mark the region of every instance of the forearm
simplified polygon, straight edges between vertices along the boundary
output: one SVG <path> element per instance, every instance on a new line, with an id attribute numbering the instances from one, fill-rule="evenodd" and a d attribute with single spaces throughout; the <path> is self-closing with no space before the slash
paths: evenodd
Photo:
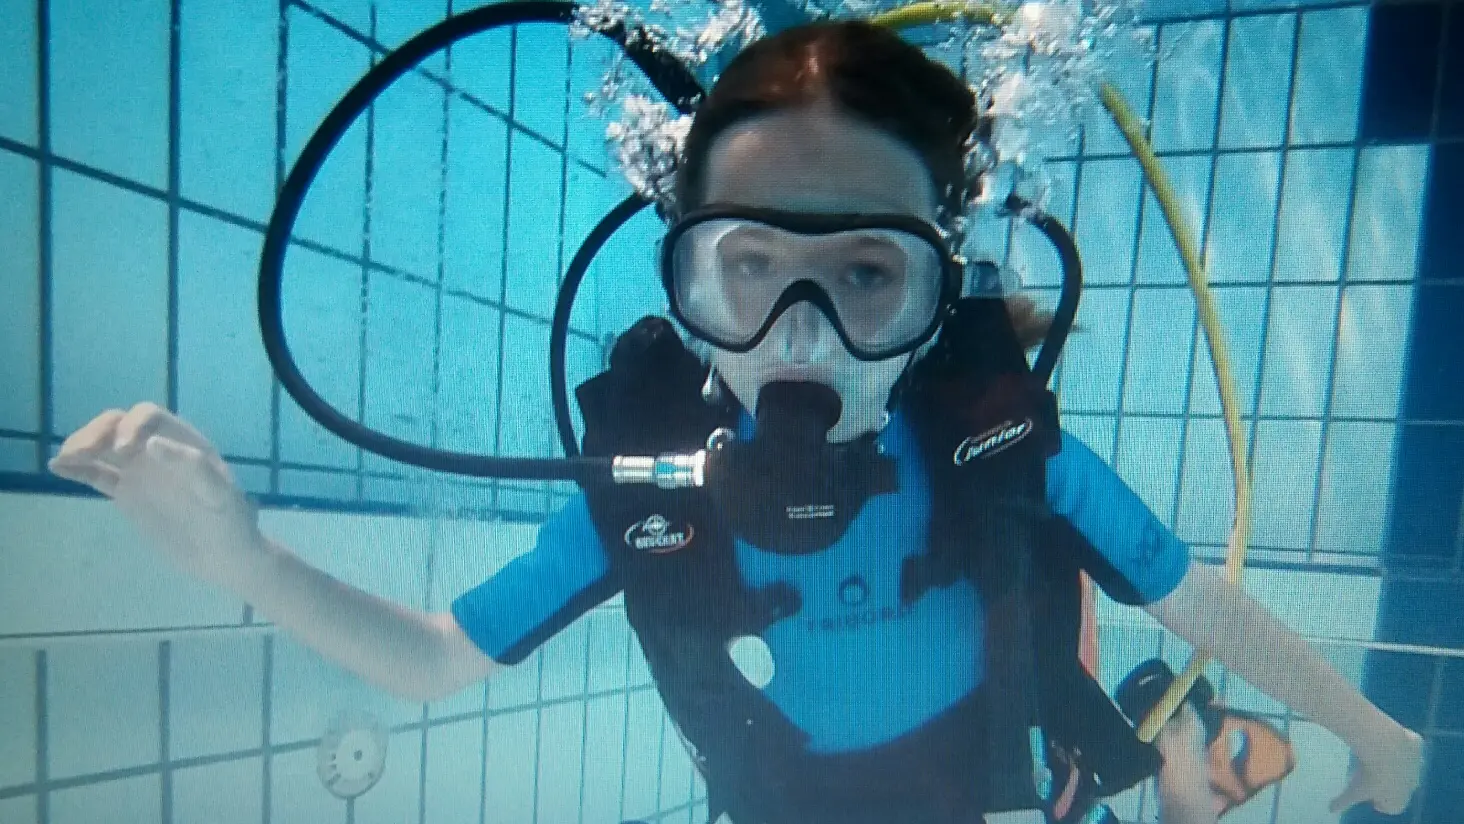
<path id="1" fill-rule="evenodd" d="M 1264 607 L 1224 579 L 1219 571 L 1196 563 L 1178 592 L 1154 613 L 1160 621 L 1194 645 L 1207 650 L 1228 669 L 1298 713 L 1331 730 L 1356 751 L 1365 751 L 1382 737 L 1378 734 L 1396 726 L 1299 636 L 1287 628 Z"/>
<path id="2" fill-rule="evenodd" d="M 259 564 L 240 580 L 235 590 L 264 616 L 298 640 L 366 680 L 398 696 L 411 700 L 431 700 L 435 695 L 442 658 L 442 635 L 428 614 L 410 609 L 348 585 L 312 566 L 282 544 L 267 540 L 268 547 Z"/>

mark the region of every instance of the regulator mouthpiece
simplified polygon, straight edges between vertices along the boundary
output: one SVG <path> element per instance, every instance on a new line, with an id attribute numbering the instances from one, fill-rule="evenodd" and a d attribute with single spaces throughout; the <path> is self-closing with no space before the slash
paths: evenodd
<path id="1" fill-rule="evenodd" d="M 777 382 L 767 385 L 758 395 L 756 432 L 750 441 L 737 441 L 728 434 L 711 439 L 706 471 L 707 485 L 736 535 L 763 550 L 786 554 L 803 554 L 823 550 L 840 538 L 869 496 L 896 491 L 897 485 L 893 461 L 879 453 L 873 433 L 843 444 L 828 443 L 827 435 L 840 418 L 843 403 L 832 387 L 810 382 Z"/>
<path id="2" fill-rule="evenodd" d="M 756 431 L 758 440 L 765 440 L 768 444 L 801 451 L 827 444 L 827 434 L 837 423 L 842 413 L 842 401 L 837 392 L 824 384 L 809 382 L 778 381 L 767 384 L 759 393 L 756 414 Z"/>

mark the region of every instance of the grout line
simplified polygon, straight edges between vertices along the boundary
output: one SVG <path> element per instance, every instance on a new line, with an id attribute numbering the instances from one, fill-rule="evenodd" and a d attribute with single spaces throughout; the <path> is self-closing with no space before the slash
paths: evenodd
<path id="1" fill-rule="evenodd" d="M 272 755 L 275 750 L 272 741 L 273 688 L 275 659 L 275 648 L 273 636 L 266 636 L 263 641 L 261 707 L 262 800 L 261 804 L 262 824 L 271 824 L 272 800 Z"/>
<path id="2" fill-rule="evenodd" d="M 361 279 L 359 293 L 359 320 L 356 411 L 355 420 L 367 424 L 367 406 L 368 358 L 371 324 L 371 270 L 368 263 L 373 257 L 372 235 L 376 142 L 376 104 L 366 108 L 364 174 L 364 193 L 362 215 L 361 262 Z M 348 444 L 355 463 L 354 481 L 355 495 L 358 500 L 365 498 L 365 450 L 353 444 Z M 374 1 L 368 11 L 372 38 L 376 36 L 377 10 Z M 373 52 L 368 58 L 368 69 L 377 66 L 377 56 Z"/>
<path id="3" fill-rule="evenodd" d="M 275 189 L 276 196 L 282 190 L 287 174 L 285 158 L 286 147 L 288 100 L 289 0 L 279 0 L 276 82 Z M 280 491 L 280 475 L 282 420 L 282 387 L 276 374 L 271 369 L 270 380 L 270 439 L 269 490 L 276 493 Z M 264 824 L 269 824 L 267 811 Z"/>
<path id="4" fill-rule="evenodd" d="M 1133 354 L 1134 327 L 1139 289 L 1138 267 L 1148 192 L 1148 187 L 1141 168 L 1137 183 L 1138 188 L 1133 237 L 1127 283 L 1128 292 L 1126 304 L 1125 333 L 1119 364 L 1119 374 L 1114 413 L 1114 427 L 1111 445 L 1112 465 L 1116 472 L 1120 462 L 1120 447 L 1125 415 L 1125 400 L 1129 367 Z M 1154 107 L 1156 103 L 1158 65 L 1157 60 L 1150 68 L 1148 96 L 1143 119 L 1145 138 L 1151 140 Z M 1139 166 L 1136 158 L 1132 164 Z"/>
<path id="5" fill-rule="evenodd" d="M 1205 196 L 1205 208 L 1199 232 L 1197 253 L 1208 274 L 1211 225 L 1216 206 L 1215 188 L 1218 175 L 1220 135 L 1224 113 L 1224 97 L 1227 83 L 1225 68 L 1229 60 L 1231 21 L 1227 17 L 1223 27 L 1217 66 L 1217 77 L 1214 108 L 1214 118 L 1209 151 L 1209 165 Z M 1190 423 L 1197 417 L 1194 413 L 1195 372 L 1200 356 L 1201 343 L 1206 334 L 1197 311 L 1191 329 L 1186 380 L 1184 390 L 1183 411 L 1180 416 L 1179 443 L 1175 492 L 1170 521 L 1173 530 L 1178 534 L 1183 510 L 1185 472 L 1188 460 Z M 1183 288 L 1190 288 L 1187 276 Z M 1223 414 L 1214 417 L 1224 421 Z"/>
<path id="6" fill-rule="evenodd" d="M 179 205 L 181 168 L 180 152 L 181 114 L 181 0 L 170 0 L 170 18 L 168 56 L 168 94 L 167 243 L 166 348 L 165 407 L 175 411 L 179 409 L 178 379 L 179 367 L 179 237 L 180 209 Z"/>
<path id="7" fill-rule="evenodd" d="M 427 824 L 427 782 L 428 770 L 429 738 L 431 730 L 431 722 L 430 711 L 432 704 L 424 701 L 422 707 L 421 718 L 420 722 L 422 726 L 420 738 L 418 779 L 417 783 L 418 799 L 418 824 Z"/>
<path id="8" fill-rule="evenodd" d="M 1284 780 L 1273 784 L 1271 812 L 1269 820 L 1273 824 L 1277 824 L 1279 818 L 1281 795 L 1287 785 Z M 1290 741 L 1292 723 L 1295 716 L 1289 708 L 1285 711 L 1280 724 L 1280 733 L 1286 740 Z"/>
<path id="9" fill-rule="evenodd" d="M 1073 168 L 1073 177 L 1072 198 L 1069 223 L 1066 230 L 1076 246 L 1079 229 L 1078 225 L 1085 165 L 1091 159 L 1085 155 L 1087 131 L 1083 128 L 1079 130 L 1077 137 L 1077 156 L 1072 160 Z M 1060 356 L 1054 367 L 1051 391 L 1060 398 L 1066 382 L 1067 359 Z M 1015 216 L 1006 221 L 1006 248 L 1004 254 L 1003 265 L 1010 266 L 1010 257 L 1016 242 L 1016 233 L 1019 218 Z M 1056 290 L 1059 301 L 1061 294 L 1061 282 Z M 1086 292 L 1088 288 L 1085 283 L 1083 288 Z M 1109 411 L 1105 416 L 1113 416 Z M 1075 326 L 1078 318 L 1074 316 Z M 1081 310 L 1081 299 L 1078 308 Z"/>
<path id="10" fill-rule="evenodd" d="M 547 706 L 543 699 L 544 685 L 545 657 L 542 648 L 536 653 L 537 679 L 535 700 L 533 704 L 535 730 L 531 762 L 533 769 L 530 794 L 533 801 L 531 820 L 532 824 L 538 824 L 542 799 L 540 792 L 540 780 L 543 752 L 542 741 L 545 718 L 544 710 Z M 578 703 L 571 698 L 562 703 Z"/>
<path id="11" fill-rule="evenodd" d="M 41 435 L 36 444 L 36 466 L 38 472 L 45 467 L 49 458 L 49 445 L 55 438 L 53 307 L 54 251 L 53 223 L 54 181 L 54 166 L 43 161 L 38 163 L 38 294 L 39 404 L 39 427 Z M 51 76 L 49 54 L 51 36 L 49 0 L 37 0 L 37 82 L 38 154 L 48 157 L 52 154 L 51 137 Z M 46 809 L 43 805 L 40 824 L 46 824 Z"/>
<path id="12" fill-rule="evenodd" d="M 585 788 L 587 769 L 588 720 L 590 703 L 590 692 L 591 652 L 593 648 L 591 640 L 592 631 L 595 624 L 592 618 L 586 622 L 586 635 L 584 665 L 584 676 L 581 693 L 585 696 L 581 716 L 581 747 L 579 768 L 578 797 L 576 824 L 585 824 Z"/>
<path id="13" fill-rule="evenodd" d="M 1419 146 L 1419 140 L 1397 139 L 1367 139 L 1359 137 L 1352 140 L 1321 140 L 1302 143 L 1290 143 L 1198 148 L 1155 149 L 1155 156 L 1161 159 L 1219 156 L 1239 156 L 1274 153 L 1290 148 L 1327 149 L 1365 148 L 1373 146 Z M 1087 156 L 1092 160 L 1120 160 L 1133 158 L 1132 152 L 1095 152 Z M 1456 145 L 1464 142 L 1464 136 L 1440 136 L 1436 142 L 1441 145 Z M 1045 159 L 1052 163 L 1073 162 L 1077 156 L 1061 155 Z"/>
<path id="14" fill-rule="evenodd" d="M 1425 711 L 1424 735 L 1426 739 L 1434 738 L 1441 701 L 1444 668 L 1445 662 L 1437 659 L 1434 663 L 1429 696 Z M 1426 769 L 1411 805 L 1413 812 L 1411 818 L 1412 824 L 1422 824 L 1424 810 L 1428 807 L 1429 783 Z M 1428 749 L 1426 740 L 1425 747 L 1425 755 Z"/>
<path id="15" fill-rule="evenodd" d="M 172 735 L 171 708 L 172 641 L 164 640 L 157 644 L 158 666 L 159 755 L 161 794 L 161 824 L 172 824 L 174 818 L 173 803 L 174 788 L 171 739 Z"/>
<path id="16" fill-rule="evenodd" d="M 1289 422 L 1317 422 L 1323 419 L 1320 415 L 1275 414 L 1260 415 L 1261 420 Z M 1399 418 L 1357 415 L 1334 416 L 1336 420 L 1360 423 L 1393 423 L 1400 422 Z M 1408 425 L 1441 428 L 1455 428 L 1464 426 L 1464 420 L 1407 420 Z M 1062 409 L 1064 415 L 1091 416 L 1096 417 L 1111 416 L 1112 412 L 1099 409 L 1069 408 Z M 1138 417 L 1154 419 L 1171 419 L 1187 417 L 1180 413 L 1155 412 L 1133 413 L 1131 417 Z M 1196 413 L 1187 416 L 1194 420 L 1204 420 L 1221 421 L 1224 417 L 1218 413 Z M 1249 286 L 1251 290 L 1257 287 Z"/>
<path id="17" fill-rule="evenodd" d="M 1283 134 L 1283 148 L 1278 154 L 1278 170 L 1276 188 L 1275 210 L 1271 221 L 1271 241 L 1262 301 L 1260 329 L 1259 358 L 1255 375 L 1256 392 L 1253 398 L 1249 417 L 1252 423 L 1247 446 L 1247 469 L 1251 477 L 1252 499 L 1257 498 L 1254 487 L 1256 454 L 1260 436 L 1260 417 L 1266 393 L 1264 383 L 1267 366 L 1271 359 L 1268 351 L 1271 339 L 1273 298 L 1278 287 L 1276 276 L 1277 263 L 1281 241 L 1281 215 L 1285 204 L 1286 180 L 1290 150 L 1287 146 L 1289 130 Z M 1292 34 L 1292 48 L 1285 123 L 1289 124 L 1294 109 L 1300 21 L 1299 14 L 1294 20 Z M 1253 507 L 1251 523 L 1251 535 L 1255 533 L 1258 519 Z"/>
<path id="18" fill-rule="evenodd" d="M 429 443 L 435 448 L 441 448 L 442 380 L 441 369 L 444 292 L 446 288 L 446 259 L 447 213 L 451 127 L 451 96 L 445 93 L 442 98 L 442 136 L 439 160 L 439 193 L 437 217 L 438 225 L 436 241 L 437 262 L 436 283 L 434 291 L 434 323 L 432 357 L 432 378 L 431 393 L 434 411 L 429 423 Z M 453 49 L 450 44 L 443 52 L 444 65 L 449 78 L 453 73 Z M 447 1 L 447 15 L 452 15 L 452 0 Z"/>
<path id="19" fill-rule="evenodd" d="M 1435 86 L 1427 143 L 1435 144 L 1439 142 L 1440 123 L 1448 57 L 1448 36 L 1452 3 L 1442 1 L 1439 5 L 1441 10 L 1441 24 L 1439 28 L 1437 46 L 1437 60 L 1435 68 Z"/>
<path id="20" fill-rule="evenodd" d="M 493 678 L 486 678 L 483 684 L 483 693 L 482 730 L 480 744 L 480 751 L 481 757 L 479 783 L 479 824 L 486 824 L 487 788 L 487 770 L 489 755 L 489 730 L 492 713 L 490 706 L 490 701 Z"/>
<path id="21" fill-rule="evenodd" d="M 35 792 L 37 804 L 37 824 L 50 824 L 50 800 L 51 784 L 49 766 L 49 704 L 48 700 L 49 680 L 49 650 L 37 650 L 35 654 L 35 698 L 36 730 Z"/>
<path id="22" fill-rule="evenodd" d="M 1369 4 L 1353 0 L 1332 0 L 1328 2 L 1298 2 L 1291 5 L 1244 9 L 1237 9 L 1229 2 L 1225 10 L 1214 12 L 1203 12 L 1186 15 L 1180 14 L 1155 18 L 1157 22 L 1174 23 L 1196 22 L 1216 20 L 1225 17 L 1237 19 L 1242 18 L 1274 15 L 1288 12 L 1308 10 L 1330 10 L 1355 7 Z"/>
<path id="23" fill-rule="evenodd" d="M 437 259 L 437 282 L 434 291 L 434 314 L 431 394 L 434 412 L 429 420 L 429 445 L 440 449 L 441 385 L 441 364 L 444 290 L 446 285 L 446 220 L 451 109 L 451 96 L 445 92 L 442 97 L 441 144 L 439 159 L 439 188 L 436 247 Z M 431 702 L 424 702 L 422 717 L 423 725 L 418 776 L 418 824 L 427 824 L 427 802 L 430 744 Z M 432 535 L 428 550 L 424 598 L 425 609 L 433 610 L 439 607 L 433 600 L 434 580 L 437 574 L 437 557 L 441 547 L 441 518 L 433 519 Z M 445 71 L 450 79 L 453 73 L 453 49 L 451 44 L 442 51 Z M 452 0 L 447 0 L 446 15 L 453 15 Z"/>
<path id="24" fill-rule="evenodd" d="M 660 716 L 660 724 L 658 738 L 657 770 L 656 771 L 653 810 L 661 811 L 664 788 L 665 750 L 667 715 L 663 707 Z"/>
<path id="25" fill-rule="evenodd" d="M 1420 656 L 1428 658 L 1464 660 L 1464 647 L 1456 648 L 1397 643 L 1371 640 L 1344 638 L 1298 633 L 1299 637 L 1311 644 L 1323 646 Z M 1129 620 L 1098 619 L 1099 628 L 1149 632 L 1163 630 L 1158 624 Z M 1163 637 L 1170 638 L 1166 632 Z"/>
<path id="26" fill-rule="evenodd" d="M 502 238 L 500 244 L 500 275 L 498 303 L 507 308 L 507 287 L 510 250 L 509 237 L 511 226 L 511 200 L 513 192 L 512 179 L 514 135 L 511 130 L 506 136 L 503 176 Z M 495 454 L 501 454 L 503 434 L 503 397 L 506 356 L 506 312 L 499 312 L 497 319 L 497 363 L 493 441 Z M 518 29 L 516 25 L 510 27 L 508 65 L 509 70 L 508 89 L 509 120 L 513 122 L 517 103 L 517 63 Z M 501 484 L 494 480 L 491 507 L 496 510 L 500 506 Z"/>
<path id="27" fill-rule="evenodd" d="M 622 731 L 622 750 L 618 818 L 625 819 L 625 798 L 628 770 L 628 757 L 630 741 L 630 729 L 629 725 L 632 688 L 630 684 L 630 678 L 632 669 L 631 664 L 634 655 L 632 633 L 627 631 L 624 644 L 627 652 L 626 663 L 624 669 L 624 686 L 625 704 Z"/>
<path id="28" fill-rule="evenodd" d="M 1331 426 L 1333 420 L 1341 345 L 1342 323 L 1348 296 L 1351 240 L 1355 223 L 1361 150 L 1354 148 L 1352 154 L 1349 189 L 1340 246 L 1337 280 L 1337 304 L 1333 319 L 1331 356 L 1326 379 L 1322 388 L 1323 394 L 1316 478 L 1313 493 L 1312 515 L 1306 549 L 1306 560 L 1310 560 L 1316 554 L 1321 526 L 1322 498 Z M 1398 427 L 1396 417 L 1394 423 L 1394 437 Z"/>
<path id="29" fill-rule="evenodd" d="M 434 701 L 424 700 L 422 704 L 421 720 L 422 728 L 419 753 L 418 786 L 418 824 L 427 824 L 426 818 L 427 814 L 426 806 L 430 725 L 432 721 L 431 712 Z M 422 610 L 429 613 L 437 610 L 437 605 L 433 596 L 434 580 L 437 574 L 437 555 L 441 539 L 441 520 L 435 519 L 430 523 L 423 586 Z"/>

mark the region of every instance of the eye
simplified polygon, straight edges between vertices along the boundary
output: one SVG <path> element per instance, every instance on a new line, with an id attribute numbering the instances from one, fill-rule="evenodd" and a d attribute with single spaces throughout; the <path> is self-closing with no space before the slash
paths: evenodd
<path id="1" fill-rule="evenodd" d="M 858 289 L 870 290 L 884 287 L 894 282 L 897 278 L 886 266 L 877 263 L 857 262 L 851 264 L 846 270 L 844 278 L 846 282 Z"/>
<path id="2" fill-rule="evenodd" d="M 735 277 L 751 279 L 765 277 L 772 271 L 772 259 L 770 255 L 760 252 L 748 250 L 743 250 L 728 254 L 723 257 L 723 267 L 726 272 Z"/>

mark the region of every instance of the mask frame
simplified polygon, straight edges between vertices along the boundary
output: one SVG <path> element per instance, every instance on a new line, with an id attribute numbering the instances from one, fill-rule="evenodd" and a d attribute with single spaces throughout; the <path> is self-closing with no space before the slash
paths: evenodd
<path id="1" fill-rule="evenodd" d="M 813 304 L 829 321 L 846 349 L 859 361 L 876 362 L 912 352 L 934 337 L 962 290 L 965 260 L 951 252 L 946 233 L 930 222 L 911 215 L 899 214 L 795 212 L 724 204 L 715 204 L 691 211 L 671 225 L 660 246 L 660 277 L 673 317 L 694 336 L 718 348 L 735 353 L 751 352 L 763 341 L 780 318 L 789 308 L 804 301 Z M 675 279 L 675 250 L 681 237 L 697 225 L 714 220 L 746 220 L 804 236 L 821 236 L 850 231 L 882 229 L 904 232 L 919 238 L 937 250 L 941 263 L 940 284 L 935 308 L 929 322 L 914 339 L 879 349 L 869 349 L 852 340 L 828 291 L 809 278 L 790 283 L 770 308 L 760 328 L 747 340 L 739 343 L 720 336 L 690 318 L 678 301 Z"/>

